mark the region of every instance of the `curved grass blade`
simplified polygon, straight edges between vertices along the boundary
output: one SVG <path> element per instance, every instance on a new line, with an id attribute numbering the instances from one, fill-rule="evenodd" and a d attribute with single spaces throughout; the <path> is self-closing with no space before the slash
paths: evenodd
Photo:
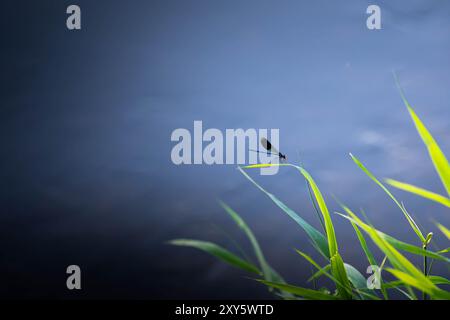
<path id="1" fill-rule="evenodd" d="M 281 201 L 272 194 L 267 191 L 263 188 L 250 177 L 242 168 L 238 167 L 238 170 L 250 181 L 259 189 L 264 193 L 280 208 L 299 225 L 307 234 L 315 245 L 315 246 L 323 256 L 329 258 L 329 253 L 328 244 L 326 239 L 324 235 L 298 215 L 298 214 L 288 207 Z M 248 166 L 248 168 L 258 168 L 261 166 Z M 270 166 L 269 164 L 265 167 Z"/>
<path id="2" fill-rule="evenodd" d="M 394 74 L 397 86 L 400 92 L 402 100 L 407 108 L 416 128 L 428 151 L 429 155 L 440 178 L 449 196 L 450 196 L 450 165 L 448 161 L 433 137 L 426 127 L 417 115 L 407 100 L 395 74 Z"/>
<path id="3" fill-rule="evenodd" d="M 341 257 L 337 251 L 336 253 L 330 260 L 331 267 L 332 273 L 339 281 L 336 285 L 337 285 L 339 295 L 346 299 L 351 299 L 352 295 L 348 293 L 351 292 L 351 287 L 350 283 L 344 263 Z"/>
<path id="4" fill-rule="evenodd" d="M 444 235 L 450 240 L 450 230 L 448 229 L 444 226 L 438 223 L 436 223 L 437 226 Z"/>
<path id="5" fill-rule="evenodd" d="M 312 275 L 307 281 L 308 282 L 310 282 L 324 275 L 326 275 L 331 268 L 331 266 L 332 265 L 328 264 L 327 265 L 321 268 Z"/>
<path id="6" fill-rule="evenodd" d="M 302 168 L 297 166 L 292 166 L 298 169 L 308 182 L 311 188 L 316 199 L 318 205 L 323 217 L 327 236 L 330 255 L 331 257 L 335 255 L 338 251 L 337 241 L 333 224 L 327 207 L 321 192 L 317 185 L 311 176 L 307 171 Z"/>
<path id="7" fill-rule="evenodd" d="M 303 168 L 290 164 L 281 164 L 283 166 L 288 166 L 293 167 L 300 171 L 300 172 L 308 182 L 312 190 L 324 220 L 329 251 L 332 273 L 335 278 L 339 280 L 339 283 L 336 283 L 339 293 L 343 298 L 350 299 L 352 295 L 347 292 L 351 292 L 351 286 L 346 274 L 346 271 L 341 257 L 338 252 L 338 247 L 334 227 L 327 207 L 322 194 L 320 190 L 311 175 Z M 274 166 L 280 166 L 280 164 L 272 164 Z"/>
<path id="8" fill-rule="evenodd" d="M 431 281 L 427 282 L 418 279 L 412 275 L 402 271 L 390 268 L 385 269 L 396 277 L 408 285 L 416 288 L 428 294 L 435 299 L 448 300 L 450 299 L 450 293 L 443 290 L 435 286 Z"/>
<path id="9" fill-rule="evenodd" d="M 435 284 L 440 285 L 450 285 L 450 280 L 447 279 L 447 278 L 440 276 L 435 276 L 431 275 L 427 277 Z"/>
<path id="10" fill-rule="evenodd" d="M 349 216 L 367 233 L 378 247 L 384 252 L 395 269 L 390 269 L 390 271 L 394 270 L 394 275 L 409 285 L 415 287 L 424 292 L 428 293 L 431 297 L 440 299 L 447 296 L 450 297 L 450 293 L 444 291 L 435 285 L 418 269 L 405 257 L 383 238 L 379 234 L 374 228 L 365 224 L 354 214 L 347 208 L 344 208 Z"/>
<path id="11" fill-rule="evenodd" d="M 312 275 L 308 281 L 310 281 L 324 275 L 326 276 L 334 282 L 337 288 L 341 287 L 342 288 L 346 290 L 347 296 L 352 296 L 352 292 L 351 288 L 349 284 L 347 286 L 343 284 L 342 283 L 342 282 L 327 271 L 331 269 L 332 268 L 331 263 L 322 268 L 319 264 L 314 261 L 310 256 L 296 249 L 296 252 L 304 258 L 318 270 L 315 274 Z M 347 270 L 347 267 L 344 263 L 344 265 Z"/>
<path id="12" fill-rule="evenodd" d="M 441 195 L 422 188 L 409 184 L 401 182 L 391 179 L 385 179 L 386 182 L 392 186 L 399 189 L 412 193 L 436 202 L 450 208 L 450 199 L 446 197 Z"/>
<path id="13" fill-rule="evenodd" d="M 440 276 L 427 276 L 433 284 L 438 285 L 450 285 L 450 280 L 449 280 L 444 277 Z M 385 284 L 387 289 L 388 288 L 390 289 L 398 287 L 405 286 L 405 284 L 403 281 L 399 280 L 395 280 Z"/>
<path id="14" fill-rule="evenodd" d="M 261 271 L 254 265 L 244 260 L 227 250 L 222 247 L 210 242 L 197 240 L 187 239 L 175 239 L 168 242 L 169 244 L 179 246 L 183 246 L 195 248 L 204 251 L 229 264 L 240 269 L 256 274 L 261 275 Z"/>
<path id="15" fill-rule="evenodd" d="M 246 223 L 234 210 L 224 203 L 220 201 L 219 202 L 222 207 L 230 216 L 241 230 L 245 233 L 251 244 L 253 248 L 256 257 L 263 272 L 264 278 L 269 281 L 274 281 L 271 267 L 268 264 L 265 258 L 257 240 L 253 233 Z"/>
<path id="16" fill-rule="evenodd" d="M 420 229 L 414 220 L 406 210 L 387 188 L 360 162 L 357 158 L 350 153 L 350 155 L 353 160 L 360 168 L 362 170 L 377 184 L 383 189 L 396 204 L 401 210 L 408 221 L 411 227 L 420 239 L 423 244 L 426 240 L 422 233 Z"/>
<path id="17" fill-rule="evenodd" d="M 365 239 L 358 227 L 353 221 L 350 221 L 356 233 L 361 246 L 365 254 L 370 265 L 378 265 L 372 253 L 368 247 Z"/>
<path id="18" fill-rule="evenodd" d="M 361 221 L 362 220 L 357 221 L 351 217 L 342 214 L 337 212 L 337 213 L 351 222 L 355 223 L 360 227 L 365 230 L 368 228 L 373 228 L 381 238 L 397 249 L 421 256 L 425 256 L 450 263 L 450 259 L 430 250 L 424 250 L 423 248 L 406 243 L 384 233 L 368 225 Z M 347 209 L 351 212 L 347 207 L 343 206 L 344 210 L 348 213 Z"/>

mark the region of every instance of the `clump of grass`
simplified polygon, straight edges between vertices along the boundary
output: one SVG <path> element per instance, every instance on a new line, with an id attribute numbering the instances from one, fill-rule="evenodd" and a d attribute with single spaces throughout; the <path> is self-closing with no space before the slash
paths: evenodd
<path id="1" fill-rule="evenodd" d="M 387 194 L 400 210 L 418 239 L 418 245 L 406 243 L 382 232 L 369 223 L 365 222 L 346 205 L 340 203 L 343 212 L 335 212 L 338 216 L 342 217 L 351 223 L 366 259 L 372 265 L 391 274 L 396 280 L 386 282 L 379 278 L 380 290 L 369 289 L 366 278 L 353 266 L 344 262 L 340 254 L 331 214 L 320 190 L 313 178 L 303 167 L 290 164 L 260 164 L 242 167 L 239 171 L 303 229 L 310 239 L 313 246 L 326 263 L 320 264 L 304 252 L 296 250 L 298 254 L 311 264 L 316 271 L 308 281 L 314 281 L 321 277 L 326 277 L 334 283 L 333 288 L 319 290 L 288 284 L 282 278 L 267 262 L 255 236 L 243 219 L 231 208 L 222 202 L 221 205 L 247 237 L 251 244 L 259 265 L 254 264 L 247 257 L 242 258 L 214 243 L 187 239 L 178 239 L 168 242 L 173 245 L 193 247 L 204 251 L 233 266 L 254 274 L 256 280 L 268 287 L 277 296 L 287 299 L 339 300 L 345 299 L 372 300 L 389 299 L 389 293 L 394 290 L 413 300 L 418 299 L 416 294 L 421 293 L 423 299 L 450 299 L 450 292 L 442 288 L 442 285 L 449 285 L 450 281 L 444 277 L 430 274 L 433 261 L 440 261 L 450 267 L 450 259 L 444 255 L 450 251 L 449 248 L 434 252 L 427 248 L 433 237 L 432 232 L 424 233 L 408 211 L 403 203 L 397 200 L 385 185 L 354 155 L 350 154 L 351 158 L 360 169 Z M 323 232 L 319 231 L 272 194 L 264 189 L 247 174 L 245 170 L 270 166 L 280 166 L 294 168 L 306 180 L 312 201 L 320 214 L 319 218 L 324 227 Z M 410 105 L 399 86 L 400 93 L 417 130 L 427 149 L 430 157 L 448 195 L 441 195 L 413 185 L 389 179 L 384 180 L 389 185 L 450 207 L 450 166 L 445 156 L 432 136 Z M 377 261 L 368 246 L 364 234 L 372 241 L 385 257 L 382 261 Z M 402 252 L 423 257 L 423 265 L 418 267 L 411 262 Z M 441 224 L 435 224 L 450 241 L 450 230 Z"/>

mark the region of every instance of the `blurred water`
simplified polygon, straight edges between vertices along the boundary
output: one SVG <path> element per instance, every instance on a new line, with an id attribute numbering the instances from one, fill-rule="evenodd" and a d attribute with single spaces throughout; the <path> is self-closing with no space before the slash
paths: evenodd
<path id="1" fill-rule="evenodd" d="M 363 208 L 374 225 L 404 241 L 417 242 L 404 217 L 392 201 L 353 164 L 347 152 L 357 155 L 379 178 L 390 177 L 415 184 L 440 193 L 444 191 L 395 87 L 391 71 L 396 70 L 408 97 L 447 155 L 450 148 L 449 3 L 441 1 L 377 1 L 382 9 L 382 31 L 368 31 L 365 25 L 367 1 L 332 2 L 328 1 L 135 1 L 131 4 L 117 1 L 78 1 L 83 13 L 83 30 L 71 33 L 64 28 L 64 5 L 45 0 L 24 8 L 17 2 L 6 4 L 2 41 L 4 79 L 2 83 L 2 159 L 0 238 L 2 248 L 0 258 L 1 296 L 28 297 L 143 298 L 269 298 L 267 291 L 238 272 L 198 251 L 171 247 L 164 243 L 171 238 L 188 237 L 211 240 L 232 248 L 231 236 L 249 249 L 245 238 L 216 203 L 220 198 L 240 213 L 254 231 L 272 265 L 288 280 L 302 285 L 311 273 L 310 267 L 293 251 L 293 247 L 314 254 L 305 233 L 232 166 L 175 166 L 170 162 L 171 132 L 178 127 L 192 129 L 194 119 L 203 121 L 205 128 L 280 128 L 281 149 L 293 163 L 303 161 L 326 197 L 331 211 L 339 210 L 332 194 L 356 210 Z M 308 197 L 303 179 L 296 171 L 284 167 L 277 176 L 263 177 L 252 171 L 252 177 L 320 229 Z M 435 232 L 437 245 L 445 246 L 431 219 L 448 225 L 450 220 L 444 208 L 401 192 L 395 192 L 426 230 Z M 335 214 L 336 229 L 343 258 L 364 273 L 367 264 L 350 225 Z M 84 288 L 80 294 L 65 290 L 65 267 L 71 263 L 82 267 Z M 449 272 L 436 263 L 435 272 Z"/>

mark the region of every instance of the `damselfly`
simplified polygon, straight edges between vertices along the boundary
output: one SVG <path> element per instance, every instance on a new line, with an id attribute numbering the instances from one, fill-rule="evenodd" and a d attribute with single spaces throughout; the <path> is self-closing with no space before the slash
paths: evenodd
<path id="1" fill-rule="evenodd" d="M 265 153 L 265 154 L 278 156 L 280 160 L 282 160 L 281 159 L 286 161 L 286 156 L 280 152 L 272 145 L 270 141 L 263 137 L 260 142 L 264 149 L 266 149 L 266 151 L 254 150 L 251 149 L 249 150 L 254 152 L 261 153 Z"/>

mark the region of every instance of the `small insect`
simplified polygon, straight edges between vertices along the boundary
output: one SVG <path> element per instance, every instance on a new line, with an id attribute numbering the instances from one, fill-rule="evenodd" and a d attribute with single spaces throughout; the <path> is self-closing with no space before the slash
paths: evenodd
<path id="1" fill-rule="evenodd" d="M 280 152 L 274 147 L 272 146 L 271 142 L 266 139 L 267 138 L 262 137 L 260 142 L 264 149 L 268 150 L 267 151 L 253 150 L 249 150 L 254 152 L 261 153 L 265 153 L 269 155 L 273 155 L 278 156 L 280 160 L 282 160 L 286 161 L 287 159 L 286 155 L 285 155 Z"/>

